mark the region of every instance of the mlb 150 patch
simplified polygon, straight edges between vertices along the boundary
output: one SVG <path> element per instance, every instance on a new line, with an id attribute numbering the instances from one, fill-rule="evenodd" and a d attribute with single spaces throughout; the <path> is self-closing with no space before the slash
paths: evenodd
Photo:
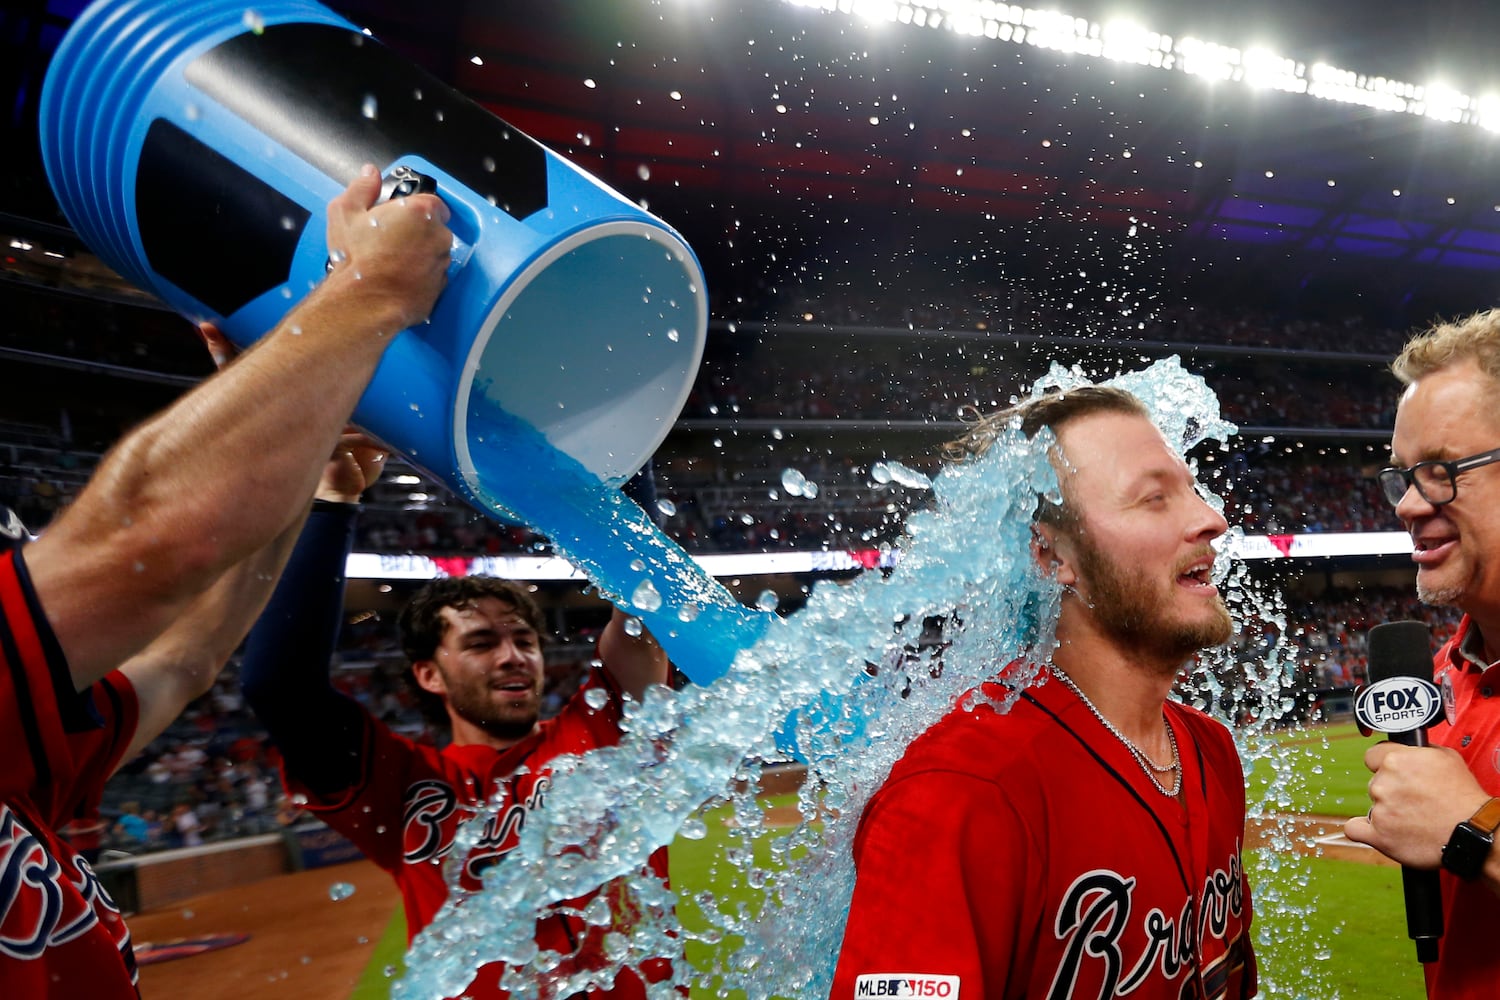
<path id="1" fill-rule="evenodd" d="M 854 997 L 859 998 L 937 998 L 941 1000 L 959 1000 L 960 977 L 953 976 L 912 973 L 878 973 L 861 975 L 856 979 Z"/>

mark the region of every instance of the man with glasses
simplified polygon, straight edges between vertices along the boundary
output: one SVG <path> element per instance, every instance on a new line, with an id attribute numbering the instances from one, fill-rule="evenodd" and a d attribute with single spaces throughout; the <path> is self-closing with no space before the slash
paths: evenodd
<path id="1" fill-rule="evenodd" d="M 1491 310 L 1431 329 L 1410 341 L 1392 366 L 1405 388 L 1399 402 L 1392 444 L 1393 466 L 1378 474 L 1382 490 L 1413 539 L 1419 598 L 1428 604 L 1454 606 L 1465 612 L 1455 636 L 1437 653 L 1434 679 L 1441 686 L 1446 717 L 1430 730 L 1431 747 L 1417 748 L 1386 742 L 1369 749 L 1364 762 L 1375 773 L 1369 785 L 1372 807 L 1368 815 L 1348 821 L 1346 835 L 1412 868 L 1441 869 L 1445 928 L 1438 961 L 1425 966 L 1429 998 L 1491 998 L 1500 980 L 1500 954 L 1492 940 L 1500 925 L 1500 852 L 1491 849 L 1500 818 L 1500 591 L 1500 395 L 1500 310 Z"/>

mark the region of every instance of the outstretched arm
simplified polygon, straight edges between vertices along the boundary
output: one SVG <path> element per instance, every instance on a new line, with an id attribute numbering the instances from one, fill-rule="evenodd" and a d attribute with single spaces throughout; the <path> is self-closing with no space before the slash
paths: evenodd
<path id="1" fill-rule="evenodd" d="M 639 701 L 651 685 L 666 685 L 671 677 L 668 657 L 652 635 L 643 628 L 638 635 L 632 636 L 624 626 L 632 617 L 616 608 L 599 640 L 599 654 L 604 666 L 621 690 Z"/>
<path id="2" fill-rule="evenodd" d="M 631 616 L 617 608 L 601 636 L 599 644 L 600 659 L 620 689 L 637 700 L 642 698 L 647 688 L 654 684 L 668 684 L 670 680 L 670 666 L 668 658 L 653 636 L 643 629 L 634 637 L 624 628 Z M 656 523 L 659 519 L 653 462 L 649 460 L 622 488 L 625 495 L 638 504 Z"/>
<path id="3" fill-rule="evenodd" d="M 354 786 L 359 779 L 365 715 L 357 705 L 334 689 L 328 674 L 342 619 L 345 562 L 351 548 L 361 492 L 378 477 L 386 454 L 366 438 L 329 464 L 337 487 L 320 490 L 321 504 L 312 512 L 269 604 L 251 631 L 240 668 L 244 695 L 283 757 L 287 774 L 321 795 L 333 796 Z"/>
<path id="4" fill-rule="evenodd" d="M 80 690 L 140 651 L 180 616 L 231 567 L 253 557 L 301 517 L 322 466 L 392 337 L 426 316 L 443 284 L 451 236 L 445 225 L 449 210 L 434 196 L 420 195 L 376 205 L 381 179 L 371 167 L 328 207 L 329 245 L 341 251 L 341 261 L 319 287 L 240 360 L 128 435 L 105 459 L 77 501 L 25 553 L 32 582 Z"/>
<path id="5" fill-rule="evenodd" d="M 193 700 L 209 691 L 221 670 L 265 607 L 306 519 L 301 517 L 268 546 L 229 570 L 159 637 L 120 668 L 135 689 L 139 710 L 136 730 L 121 763 L 130 760 L 154 740 Z M 384 458 L 383 450 L 369 449 L 369 441 L 360 433 L 346 433 L 326 467 L 317 493 L 320 499 L 344 500 L 352 462 L 363 483 L 354 450 L 367 449 L 375 477 Z M 214 349 L 216 331 L 204 331 Z"/>

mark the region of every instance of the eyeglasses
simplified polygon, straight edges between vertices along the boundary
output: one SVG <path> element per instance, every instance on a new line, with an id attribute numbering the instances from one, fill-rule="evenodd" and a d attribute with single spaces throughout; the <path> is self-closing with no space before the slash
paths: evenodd
<path id="1" fill-rule="evenodd" d="M 1458 473 L 1500 461 L 1500 448 L 1492 450 L 1451 461 L 1425 460 L 1405 469 L 1393 467 L 1382 469 L 1377 475 L 1377 480 L 1387 501 L 1393 506 L 1398 505 L 1409 487 L 1414 485 L 1422 498 L 1432 506 L 1442 506 L 1456 499 L 1457 488 L 1456 481 Z"/>

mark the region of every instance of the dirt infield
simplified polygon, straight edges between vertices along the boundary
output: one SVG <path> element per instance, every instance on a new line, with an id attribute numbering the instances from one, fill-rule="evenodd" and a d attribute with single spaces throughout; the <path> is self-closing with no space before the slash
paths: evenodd
<path id="1" fill-rule="evenodd" d="M 1252 820 L 1247 823 L 1246 850 L 1267 845 L 1278 825 L 1287 830 L 1294 849 L 1299 853 L 1340 860 L 1395 867 L 1396 863 L 1373 849 L 1350 841 L 1342 835 L 1345 819 L 1323 816 L 1287 816 L 1279 823 L 1273 820 Z"/>
<path id="2" fill-rule="evenodd" d="M 128 920 L 134 942 L 154 942 L 219 933 L 247 932 L 252 937 L 242 945 L 141 968 L 140 983 L 143 1000 L 240 1000 L 245 997 L 264 997 L 273 1000 L 345 1000 L 369 961 L 371 952 L 401 900 L 392 880 L 374 865 L 363 861 L 272 878 L 194 898 L 162 912 L 138 914 Z M 339 882 L 355 886 L 353 896 L 334 902 L 328 889 Z"/>

